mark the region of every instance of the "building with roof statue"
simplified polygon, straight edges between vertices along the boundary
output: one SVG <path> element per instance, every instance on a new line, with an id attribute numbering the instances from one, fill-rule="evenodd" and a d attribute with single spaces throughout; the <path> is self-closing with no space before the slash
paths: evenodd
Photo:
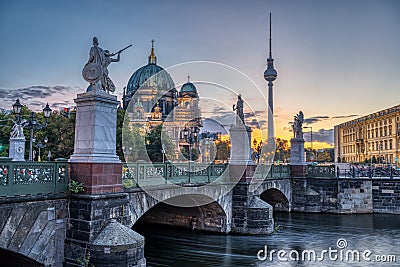
<path id="1" fill-rule="evenodd" d="M 184 147 L 198 148 L 197 136 L 193 139 L 189 140 L 187 133 L 199 133 L 202 126 L 201 115 L 199 107 L 199 97 L 196 86 L 190 82 L 190 76 L 186 83 L 182 85 L 179 91 L 175 88 L 175 84 L 169 73 L 157 64 L 157 58 L 154 51 L 154 40 L 152 40 L 151 52 L 148 58 L 148 64 L 135 71 L 130 78 L 127 85 L 123 93 L 123 109 L 128 111 L 130 124 L 137 126 L 145 130 L 163 124 L 164 131 L 168 132 L 169 137 L 174 141 L 178 156 L 180 150 Z"/>

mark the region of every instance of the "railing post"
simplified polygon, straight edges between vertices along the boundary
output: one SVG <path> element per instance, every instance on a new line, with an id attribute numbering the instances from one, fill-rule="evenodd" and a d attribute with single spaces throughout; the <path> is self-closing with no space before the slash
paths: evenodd
<path id="1" fill-rule="evenodd" d="M 191 181 L 191 180 L 190 177 L 191 179 L 191 174 L 190 161 L 188 163 L 188 183 L 192 182 Z"/>
<path id="2" fill-rule="evenodd" d="M 209 184 L 210 182 L 210 173 L 212 170 L 213 167 L 214 169 L 214 163 L 213 163 L 207 167 L 207 180 Z"/>

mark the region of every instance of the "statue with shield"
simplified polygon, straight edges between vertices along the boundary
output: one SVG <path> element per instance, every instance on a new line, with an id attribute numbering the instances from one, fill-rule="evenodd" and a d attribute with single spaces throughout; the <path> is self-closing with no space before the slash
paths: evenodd
<path id="1" fill-rule="evenodd" d="M 90 50 L 89 55 L 89 60 L 85 65 L 82 71 L 82 75 L 85 80 L 90 83 L 90 89 L 95 91 L 100 90 L 105 91 L 109 93 L 115 91 L 115 85 L 109 77 L 108 67 L 110 63 L 119 61 L 121 52 L 133 45 L 130 45 L 122 49 L 115 53 L 110 53 L 109 50 L 103 50 L 99 45 L 97 37 L 93 37 L 93 45 Z M 118 58 L 113 58 L 116 54 Z"/>

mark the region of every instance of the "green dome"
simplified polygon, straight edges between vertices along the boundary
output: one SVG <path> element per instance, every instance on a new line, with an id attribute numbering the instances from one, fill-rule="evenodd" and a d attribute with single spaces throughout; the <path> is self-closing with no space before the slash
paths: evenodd
<path id="1" fill-rule="evenodd" d="M 188 82 L 181 86 L 180 94 L 181 96 L 188 95 L 192 97 L 198 97 L 197 89 L 196 88 L 193 83 L 189 82 Z"/>

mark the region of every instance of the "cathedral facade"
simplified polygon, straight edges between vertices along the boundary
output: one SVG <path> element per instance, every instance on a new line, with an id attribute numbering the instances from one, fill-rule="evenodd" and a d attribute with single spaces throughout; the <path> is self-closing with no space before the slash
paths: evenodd
<path id="1" fill-rule="evenodd" d="M 177 151 L 183 146 L 197 147 L 198 143 L 197 138 L 189 140 L 187 133 L 199 133 L 202 126 L 201 114 L 199 106 L 199 97 L 196 86 L 188 80 L 178 91 L 170 74 L 157 64 L 157 58 L 154 51 L 154 41 L 152 41 L 151 53 L 148 57 L 148 64 L 143 66 L 134 72 L 130 78 L 127 85 L 124 89 L 122 101 L 124 110 L 128 112 L 130 124 L 139 126 L 146 131 L 158 125 L 163 124 L 163 130 L 167 132 L 169 136 L 174 143 Z"/>

